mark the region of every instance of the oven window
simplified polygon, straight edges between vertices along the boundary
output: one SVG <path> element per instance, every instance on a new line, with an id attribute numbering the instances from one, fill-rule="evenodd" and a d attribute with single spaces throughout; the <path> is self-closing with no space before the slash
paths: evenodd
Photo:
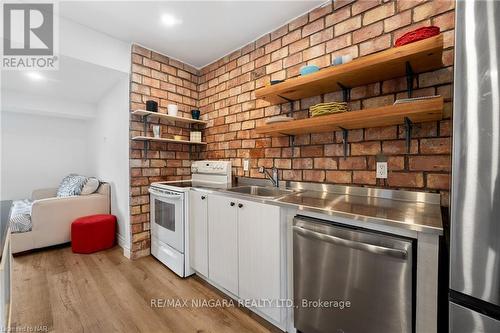
<path id="1" fill-rule="evenodd" d="M 175 204 L 164 202 L 155 198 L 155 223 L 171 231 L 175 232 Z"/>

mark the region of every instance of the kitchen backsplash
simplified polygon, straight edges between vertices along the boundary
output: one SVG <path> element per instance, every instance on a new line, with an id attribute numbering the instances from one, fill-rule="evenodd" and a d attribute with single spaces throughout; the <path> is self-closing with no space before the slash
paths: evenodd
<path id="1" fill-rule="evenodd" d="M 159 101 L 161 112 L 172 102 L 178 104 L 183 115 L 189 117 L 190 108 L 199 107 L 203 118 L 209 121 L 202 139 L 208 143 L 201 153 L 190 154 L 188 145 L 168 144 L 152 145 L 146 160 L 142 159 L 142 143 L 131 141 L 131 204 L 133 243 L 132 253 L 136 258 L 149 252 L 149 202 L 147 191 L 149 181 L 188 178 L 190 158 L 227 159 L 232 161 L 234 174 L 261 178 L 258 167 L 278 167 L 281 178 L 287 180 L 341 184 L 349 184 L 441 192 L 443 206 L 447 206 L 449 199 L 451 148 L 451 132 L 454 24 L 454 1 L 364 1 L 338 1 L 304 15 L 213 63 L 199 70 L 138 46 L 132 48 L 131 109 L 144 108 L 145 101 L 151 98 Z M 414 84 L 414 96 L 442 95 L 445 99 L 445 120 L 414 125 L 410 154 L 406 154 L 404 126 L 350 130 L 348 136 L 350 155 L 344 160 L 341 132 L 296 136 L 293 155 L 289 137 L 273 137 L 255 134 L 255 127 L 264 124 L 266 118 L 290 111 L 290 104 L 273 105 L 255 98 L 255 89 L 262 87 L 272 80 L 282 80 L 296 76 L 303 65 L 312 64 L 327 68 L 336 56 L 350 54 L 354 58 L 391 48 L 398 37 L 413 29 L 431 25 L 439 26 L 444 37 L 443 68 L 416 76 Z M 407 98 L 406 77 L 352 88 L 349 106 L 353 110 L 389 105 L 399 98 Z M 309 106 L 322 102 L 342 100 L 342 92 L 335 92 L 294 102 L 295 117 L 302 118 L 307 116 Z M 375 156 L 381 152 L 388 157 L 388 180 L 378 183 L 375 176 Z M 139 134 L 143 128 L 139 118 L 131 117 L 131 136 Z M 188 127 L 170 126 L 167 134 L 179 134 L 188 138 Z M 243 159 L 250 159 L 250 172 L 243 173 Z"/>

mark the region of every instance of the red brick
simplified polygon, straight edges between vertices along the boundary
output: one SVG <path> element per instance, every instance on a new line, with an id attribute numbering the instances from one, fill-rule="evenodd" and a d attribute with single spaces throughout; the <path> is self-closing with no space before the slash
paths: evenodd
<path id="1" fill-rule="evenodd" d="M 306 25 L 302 28 L 302 37 L 306 37 L 310 35 L 323 29 L 324 27 L 324 21 L 323 19 L 319 19 L 315 21 Z"/>
<path id="2" fill-rule="evenodd" d="M 325 178 L 325 171 L 321 170 L 304 170 L 303 173 L 303 179 L 304 181 L 317 182 L 324 182 Z"/>
<path id="3" fill-rule="evenodd" d="M 433 25 L 439 26 L 441 31 L 444 31 L 455 28 L 455 11 L 451 11 L 436 17 L 432 18 L 432 21 Z"/>
<path id="4" fill-rule="evenodd" d="M 151 56 L 151 51 L 147 49 L 136 44 L 133 44 L 132 47 L 132 53 L 133 53 L 139 54 L 145 57 L 150 58 Z"/>
<path id="5" fill-rule="evenodd" d="M 423 173 L 409 173 L 393 172 L 389 172 L 387 181 L 389 186 L 398 187 L 420 188 L 424 186 L 423 177 Z"/>
<path id="6" fill-rule="evenodd" d="M 343 34 L 347 33 L 360 28 L 361 26 L 361 16 L 358 15 L 342 22 L 334 25 L 334 33 L 335 37 L 339 36 Z"/>
<path id="7" fill-rule="evenodd" d="M 414 22 L 417 22 L 427 18 L 444 12 L 450 10 L 454 8 L 455 0 L 440 0 L 438 1 L 434 1 L 428 2 L 417 7 L 413 8 L 413 18 Z"/>
<path id="8" fill-rule="evenodd" d="M 310 158 L 296 158 L 292 160 L 292 165 L 293 169 L 312 169 L 313 167 L 313 160 Z"/>
<path id="9" fill-rule="evenodd" d="M 360 184 L 375 185 L 376 183 L 376 176 L 375 171 L 354 171 L 353 174 L 353 183 Z"/>
<path id="10" fill-rule="evenodd" d="M 391 2 L 377 7 L 366 12 L 363 16 L 363 25 L 365 26 L 377 21 L 382 20 L 388 17 L 393 15 L 395 12 L 394 5 L 395 4 Z"/>
<path id="11" fill-rule="evenodd" d="M 301 147 L 301 157 L 319 157 L 323 156 L 323 146 L 319 145 L 311 146 L 310 144 L 309 146 L 305 146 Z"/>
<path id="12" fill-rule="evenodd" d="M 288 25 L 285 25 L 272 32 L 271 32 L 270 36 L 271 40 L 274 40 L 281 37 L 285 36 L 288 32 Z"/>
<path id="13" fill-rule="evenodd" d="M 381 96 L 367 99 L 363 100 L 363 107 L 364 109 L 381 107 L 384 106 L 390 105 L 394 103 L 394 96 L 392 95 L 384 95 L 386 96 Z"/>
<path id="14" fill-rule="evenodd" d="M 311 46 L 331 40 L 333 37 L 333 28 L 329 28 L 322 30 L 310 36 L 310 44 Z"/>
<path id="15" fill-rule="evenodd" d="M 365 157 L 347 157 L 346 159 L 342 158 L 339 159 L 339 169 L 344 170 L 359 170 L 366 169 L 367 166 Z"/>
<path id="16" fill-rule="evenodd" d="M 302 179 L 302 170 L 283 170 L 282 176 L 284 180 L 301 181 Z"/>
<path id="17" fill-rule="evenodd" d="M 381 147 L 380 142 L 376 141 L 372 142 L 351 143 L 351 155 L 353 156 L 368 155 L 374 155 L 378 154 L 381 150 Z"/>
<path id="18" fill-rule="evenodd" d="M 362 56 L 373 53 L 390 48 L 391 46 L 391 36 L 387 34 L 376 38 L 372 39 L 360 44 L 360 55 Z"/>
<path id="19" fill-rule="evenodd" d="M 352 172 L 350 171 L 326 171 L 326 181 L 329 183 L 348 184 L 352 183 Z"/>
<path id="20" fill-rule="evenodd" d="M 289 31 L 292 31 L 308 23 L 308 15 L 306 14 L 295 19 L 289 23 Z"/>
<path id="21" fill-rule="evenodd" d="M 301 30 L 296 30 L 294 31 L 289 33 L 282 38 L 282 46 L 285 46 L 291 43 L 301 39 Z"/>
<path id="22" fill-rule="evenodd" d="M 341 144 L 331 144 L 329 145 L 325 145 L 324 152 L 325 156 L 343 156 L 343 145 Z"/>
<path id="23" fill-rule="evenodd" d="M 296 54 L 286 57 L 283 61 L 283 68 L 288 68 L 295 65 L 300 64 L 302 61 L 302 53 L 298 52 L 300 53 L 294 53 Z"/>
<path id="24" fill-rule="evenodd" d="M 384 20 L 384 32 L 390 32 L 394 30 L 408 25 L 411 24 L 411 11 L 405 11 L 405 12 L 395 15 Z"/>
<path id="25" fill-rule="evenodd" d="M 352 39 L 351 34 L 345 34 L 341 36 L 331 40 L 326 43 L 326 52 L 329 53 L 346 48 L 352 44 Z"/>
<path id="26" fill-rule="evenodd" d="M 379 0 L 362 0 L 360 1 L 356 1 L 352 6 L 352 14 L 355 15 L 377 6 L 382 2 Z"/>
<path id="27" fill-rule="evenodd" d="M 405 0 L 403 1 L 397 1 L 396 6 L 397 4 L 397 11 L 400 12 L 415 7 L 420 4 L 429 0 Z"/>
<path id="28" fill-rule="evenodd" d="M 325 45 L 324 43 L 312 47 L 303 51 L 303 60 L 305 61 L 316 58 L 322 55 L 324 55 L 325 51 Z"/>
<path id="29" fill-rule="evenodd" d="M 427 188 L 432 189 L 438 189 L 449 190 L 450 188 L 450 175 L 448 174 L 428 174 L 427 177 Z"/>
<path id="30" fill-rule="evenodd" d="M 419 87 L 425 87 L 434 86 L 438 84 L 443 84 L 452 82 L 453 76 L 453 68 L 449 67 L 426 73 L 424 73 L 419 75 Z"/>
<path id="31" fill-rule="evenodd" d="M 353 43 L 357 44 L 368 39 L 370 39 L 381 35 L 383 31 L 383 22 L 376 22 L 376 23 L 366 26 L 353 32 Z"/>
<path id="32" fill-rule="evenodd" d="M 343 8 L 335 11 L 331 14 L 325 17 L 325 23 L 326 27 L 328 27 L 347 19 L 351 16 L 350 8 L 349 7 L 345 7 Z"/>
<path id="33" fill-rule="evenodd" d="M 382 144 L 382 152 L 385 154 L 405 154 L 407 153 L 405 140 L 398 140 L 394 141 L 384 141 Z M 417 154 L 418 152 L 418 142 L 417 140 L 413 140 L 411 141 L 410 152 L 412 154 Z"/>
<path id="34" fill-rule="evenodd" d="M 320 6 L 309 13 L 309 21 L 311 21 L 311 22 L 332 12 L 332 5 L 331 3 Z"/>
<path id="35" fill-rule="evenodd" d="M 310 44 L 309 38 L 304 38 L 289 45 L 289 53 L 292 54 L 303 50 L 309 47 L 309 42 Z"/>
<path id="36" fill-rule="evenodd" d="M 365 129 L 365 139 L 368 140 L 378 140 L 397 139 L 397 126 L 391 126 L 389 127 L 383 127 L 369 128 Z"/>
<path id="37" fill-rule="evenodd" d="M 314 168 L 317 169 L 337 169 L 337 162 L 335 159 L 331 158 L 314 158 Z"/>
<path id="38" fill-rule="evenodd" d="M 449 171 L 451 167 L 451 163 L 450 156 L 411 156 L 409 159 L 409 166 L 410 170 L 429 171 Z"/>
<path id="39" fill-rule="evenodd" d="M 451 138 L 434 138 L 430 139 L 420 139 L 420 152 L 423 154 L 451 154 Z"/>

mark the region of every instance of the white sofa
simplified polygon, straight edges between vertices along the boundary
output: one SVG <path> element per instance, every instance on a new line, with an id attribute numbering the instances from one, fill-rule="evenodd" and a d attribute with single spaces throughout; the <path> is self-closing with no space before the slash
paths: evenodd
<path id="1" fill-rule="evenodd" d="M 71 223 L 77 218 L 89 215 L 110 213 L 110 185 L 103 182 L 95 193 L 88 195 L 65 197 L 56 197 L 57 188 L 40 189 L 33 191 L 32 196 L 33 203 L 31 215 L 32 226 L 32 230 L 27 232 L 11 234 L 11 239 L 12 253 L 17 253 L 39 248 L 66 243 L 71 241 Z"/>

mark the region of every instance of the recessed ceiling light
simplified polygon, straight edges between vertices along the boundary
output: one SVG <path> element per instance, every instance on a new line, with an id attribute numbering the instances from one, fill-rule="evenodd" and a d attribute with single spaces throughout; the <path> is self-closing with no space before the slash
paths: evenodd
<path id="1" fill-rule="evenodd" d="M 40 81 L 45 79 L 45 77 L 38 72 L 34 72 L 30 71 L 31 72 L 26 72 L 26 76 L 27 76 L 34 81 Z"/>
<path id="2" fill-rule="evenodd" d="M 179 19 L 170 14 L 163 14 L 161 18 L 163 24 L 167 25 L 168 26 L 173 26 L 181 23 L 183 22 Z"/>

